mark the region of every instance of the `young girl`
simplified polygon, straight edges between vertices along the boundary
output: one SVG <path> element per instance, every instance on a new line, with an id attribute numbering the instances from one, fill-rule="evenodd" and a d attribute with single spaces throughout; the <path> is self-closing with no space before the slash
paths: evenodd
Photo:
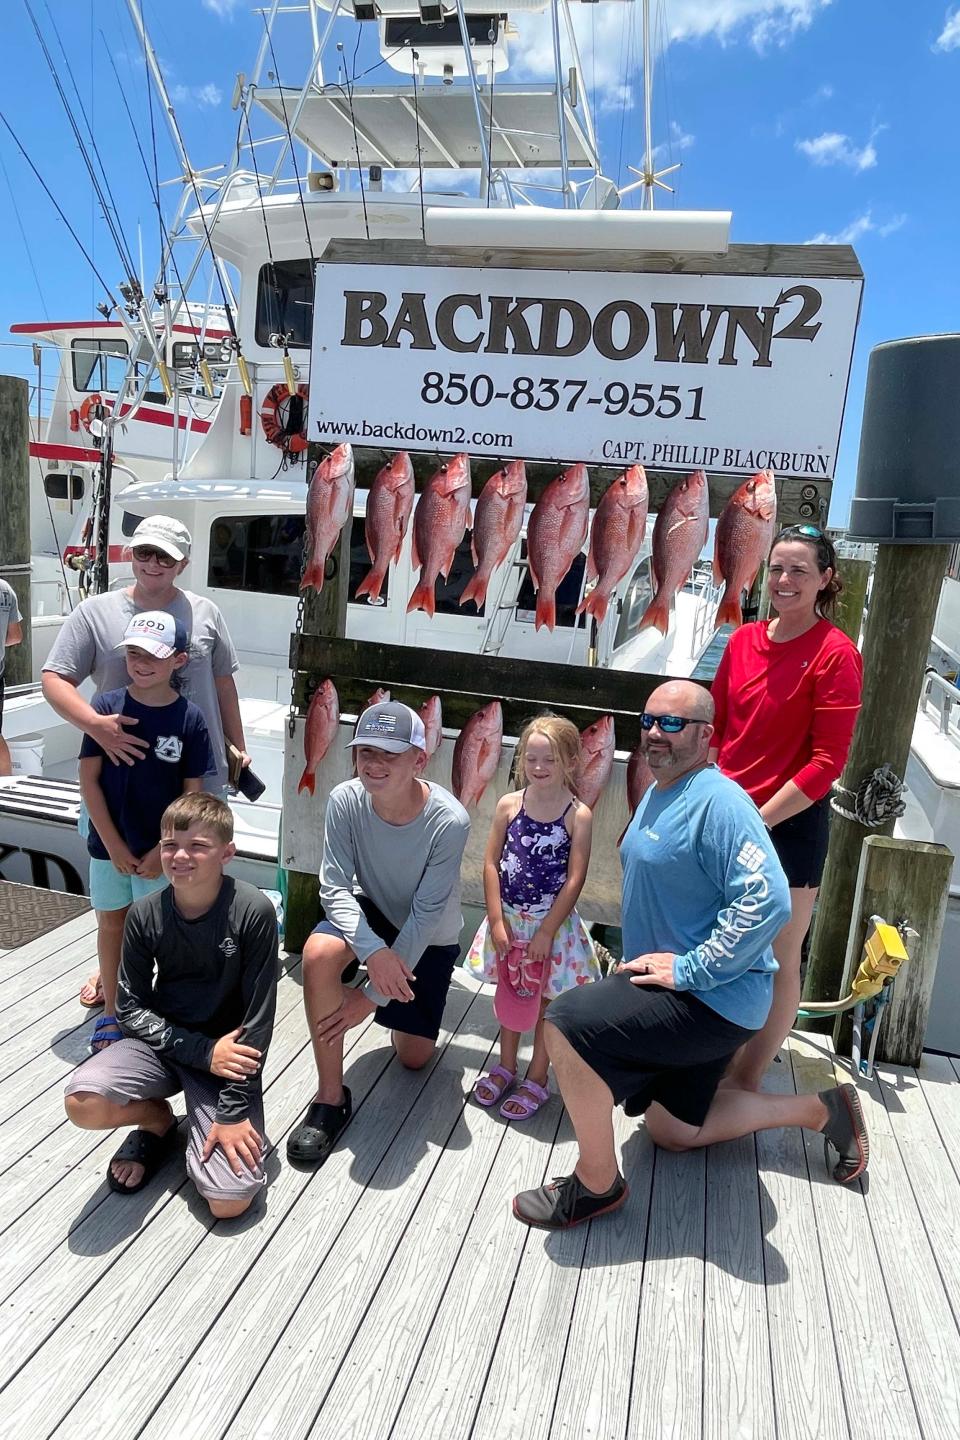
<path id="1" fill-rule="evenodd" d="M 574 794 L 582 758 L 579 733 L 572 721 L 546 713 L 529 722 L 518 739 L 513 781 L 525 787 L 503 796 L 498 803 L 485 855 L 484 884 L 487 913 L 463 965 L 473 977 L 496 983 L 494 1010 L 500 1022 L 500 1063 L 476 1081 L 472 1091 L 478 1103 L 488 1109 L 501 1101 L 500 1114 L 509 1121 L 529 1118 L 549 1099 L 547 1054 L 543 1036 L 543 1018 L 547 1001 L 573 986 L 601 978 L 592 942 L 574 906 L 585 880 L 591 848 L 592 814 Z M 520 1033 L 534 1027 L 534 1050 L 525 1078 L 517 1085 L 517 1061 Z"/>

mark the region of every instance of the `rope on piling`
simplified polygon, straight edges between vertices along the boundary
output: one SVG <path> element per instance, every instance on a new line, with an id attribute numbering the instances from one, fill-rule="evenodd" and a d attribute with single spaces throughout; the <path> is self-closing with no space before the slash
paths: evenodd
<path id="1" fill-rule="evenodd" d="M 871 829 L 879 828 L 890 820 L 899 817 L 905 812 L 906 804 L 902 797 L 904 784 L 889 764 L 885 763 L 876 769 L 853 791 L 836 784 L 830 802 L 832 809 L 845 818 Z M 845 797 L 852 801 L 852 809 L 840 803 L 838 797 Z"/>

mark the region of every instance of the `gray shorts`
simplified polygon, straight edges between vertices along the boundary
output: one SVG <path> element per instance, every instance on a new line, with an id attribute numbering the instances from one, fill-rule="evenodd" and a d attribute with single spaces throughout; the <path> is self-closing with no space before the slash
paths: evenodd
<path id="1" fill-rule="evenodd" d="M 262 1165 L 237 1177 L 219 1145 L 205 1163 L 202 1159 L 203 1148 L 215 1118 L 222 1080 L 211 1074 L 165 1060 L 141 1040 L 125 1038 L 94 1055 L 74 1071 L 65 1088 L 65 1094 L 93 1093 L 119 1105 L 156 1098 L 165 1100 L 183 1090 L 188 1128 L 186 1167 L 189 1176 L 204 1200 L 236 1201 L 253 1198 L 267 1183 Z M 265 1142 L 262 1096 L 258 1095 L 248 1118 Z"/>

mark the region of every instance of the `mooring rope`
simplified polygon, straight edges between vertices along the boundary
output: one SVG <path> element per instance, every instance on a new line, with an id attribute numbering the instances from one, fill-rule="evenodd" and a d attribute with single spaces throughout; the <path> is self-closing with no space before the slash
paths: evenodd
<path id="1" fill-rule="evenodd" d="M 860 784 L 855 792 L 836 784 L 831 799 L 831 808 L 845 818 L 869 828 L 877 828 L 905 813 L 906 804 L 902 797 L 904 784 L 889 764 L 885 763 L 879 767 Z M 852 801 L 852 808 L 848 808 L 839 802 L 838 797 L 845 797 Z"/>

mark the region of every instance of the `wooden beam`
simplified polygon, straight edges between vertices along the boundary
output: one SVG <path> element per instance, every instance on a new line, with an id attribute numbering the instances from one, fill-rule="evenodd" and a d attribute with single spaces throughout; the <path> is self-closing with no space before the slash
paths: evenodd
<path id="1" fill-rule="evenodd" d="M 0 574 L 15 591 L 22 616 L 23 636 L 21 643 L 7 648 L 5 677 L 7 686 L 30 683 L 32 679 L 32 655 L 30 562 L 31 558 L 29 484 L 29 388 L 25 379 L 0 374 Z"/>

